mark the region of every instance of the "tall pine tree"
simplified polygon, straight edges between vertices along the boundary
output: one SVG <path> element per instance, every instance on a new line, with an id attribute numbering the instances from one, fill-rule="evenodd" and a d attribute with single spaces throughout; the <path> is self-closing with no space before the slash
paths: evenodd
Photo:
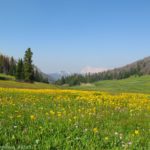
<path id="1" fill-rule="evenodd" d="M 33 82 L 34 78 L 34 71 L 32 63 L 32 58 L 33 54 L 30 48 L 29 48 L 25 51 L 24 62 L 24 80 L 27 82 Z"/>
<path id="2" fill-rule="evenodd" d="M 17 64 L 16 73 L 16 79 L 19 80 L 24 80 L 24 69 L 23 60 L 21 59 L 19 59 Z"/>
<path id="3" fill-rule="evenodd" d="M 9 74 L 14 76 L 16 72 L 16 62 L 14 58 L 12 56 L 10 59 L 10 67 Z"/>

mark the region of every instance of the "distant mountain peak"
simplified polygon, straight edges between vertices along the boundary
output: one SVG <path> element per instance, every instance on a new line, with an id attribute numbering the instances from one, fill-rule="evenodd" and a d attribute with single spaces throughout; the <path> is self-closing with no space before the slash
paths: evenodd
<path id="1" fill-rule="evenodd" d="M 63 78 L 61 77 L 66 77 L 70 75 L 71 75 L 71 73 L 67 71 L 61 70 L 61 71 L 53 73 L 51 73 L 47 76 L 49 76 L 49 80 L 52 82 L 57 81 L 57 80 Z"/>
<path id="2" fill-rule="evenodd" d="M 91 73 L 95 73 L 102 72 L 108 70 L 108 68 L 104 68 L 96 67 L 87 66 L 83 68 L 80 72 L 82 74 Z"/>

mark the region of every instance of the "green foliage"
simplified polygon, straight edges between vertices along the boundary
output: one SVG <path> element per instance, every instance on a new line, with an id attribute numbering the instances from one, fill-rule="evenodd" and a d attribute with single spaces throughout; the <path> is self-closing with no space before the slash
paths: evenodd
<path id="1" fill-rule="evenodd" d="M 34 81 L 46 83 L 49 83 L 48 79 L 45 75 L 45 78 L 44 76 L 41 71 L 40 72 L 38 68 L 34 66 Z"/>
<path id="2" fill-rule="evenodd" d="M 33 53 L 32 53 L 30 48 L 25 52 L 24 61 L 21 59 L 20 58 L 17 62 L 13 57 L 10 57 L 0 54 L 0 73 L 4 74 L 5 75 L 3 76 L 0 76 L 0 80 L 9 80 L 9 78 L 5 77 L 4 76 L 7 75 L 15 76 L 17 81 L 22 81 L 31 82 L 35 81 L 40 82 L 49 83 L 47 75 L 46 75 L 40 71 L 39 70 L 36 66 L 32 64 L 32 57 Z"/>
<path id="3" fill-rule="evenodd" d="M 33 82 L 34 80 L 34 73 L 32 61 L 32 56 L 33 54 L 30 48 L 29 48 L 25 51 L 24 62 L 24 80 L 27 82 Z"/>
<path id="4" fill-rule="evenodd" d="M 15 77 L 10 75 L 2 74 L 0 72 L 0 80 L 15 80 Z"/>
<path id="5" fill-rule="evenodd" d="M 70 86 L 79 85 L 83 82 L 85 82 L 85 78 L 81 75 L 79 74 L 75 74 L 70 76 L 64 77 L 63 76 L 60 80 L 56 81 L 56 84 L 60 85 L 67 84 Z"/>
<path id="6" fill-rule="evenodd" d="M 12 56 L 10 59 L 10 69 L 9 74 L 13 76 L 15 76 L 16 72 L 16 62 L 14 58 Z"/>
<path id="7" fill-rule="evenodd" d="M 22 80 L 23 82 L 24 78 L 24 67 L 23 60 L 21 59 L 19 59 L 17 64 L 16 75 L 16 79 L 18 80 Z"/>

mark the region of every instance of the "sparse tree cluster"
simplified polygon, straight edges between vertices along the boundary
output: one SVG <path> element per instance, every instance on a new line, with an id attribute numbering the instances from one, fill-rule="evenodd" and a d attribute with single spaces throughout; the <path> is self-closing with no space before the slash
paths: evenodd
<path id="1" fill-rule="evenodd" d="M 80 83 L 85 83 L 86 81 L 85 77 L 83 75 L 79 74 L 75 74 L 70 76 L 64 77 L 63 76 L 60 80 L 56 81 L 56 84 L 61 85 L 62 85 L 66 84 L 70 86 L 76 85 L 80 85 Z"/>
<path id="2" fill-rule="evenodd" d="M 32 62 L 32 58 L 33 54 L 30 48 L 28 48 L 25 52 L 24 59 L 20 59 L 17 61 L 12 57 L 5 56 L 1 54 L 0 57 L 0 73 L 3 73 L 9 75 L 15 76 L 17 81 L 31 82 L 29 83 L 31 83 L 35 81 L 39 82 L 43 82 L 48 83 L 48 78 L 44 76 L 42 72 L 35 66 L 34 66 Z"/>
<path id="3" fill-rule="evenodd" d="M 34 80 L 38 82 L 49 83 L 47 75 L 46 75 L 39 70 L 35 65 L 34 67 Z"/>
<path id="4" fill-rule="evenodd" d="M 0 73 L 3 73 L 9 75 L 15 75 L 16 73 L 16 62 L 14 58 L 12 56 L 11 58 L 7 56 L 0 54 Z"/>

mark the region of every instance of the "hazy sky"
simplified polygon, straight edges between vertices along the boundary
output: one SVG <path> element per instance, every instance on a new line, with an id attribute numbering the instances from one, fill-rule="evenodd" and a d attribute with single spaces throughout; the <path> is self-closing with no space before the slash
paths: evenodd
<path id="1" fill-rule="evenodd" d="M 121 66 L 150 55 L 150 0 L 0 0 L 0 52 L 7 55 L 12 55 L 16 58 L 24 56 L 24 51 L 30 46 L 34 54 L 34 63 L 43 71 L 47 73 L 63 70 L 74 72 L 78 72 L 87 66 L 99 68 L 111 68 Z"/>

